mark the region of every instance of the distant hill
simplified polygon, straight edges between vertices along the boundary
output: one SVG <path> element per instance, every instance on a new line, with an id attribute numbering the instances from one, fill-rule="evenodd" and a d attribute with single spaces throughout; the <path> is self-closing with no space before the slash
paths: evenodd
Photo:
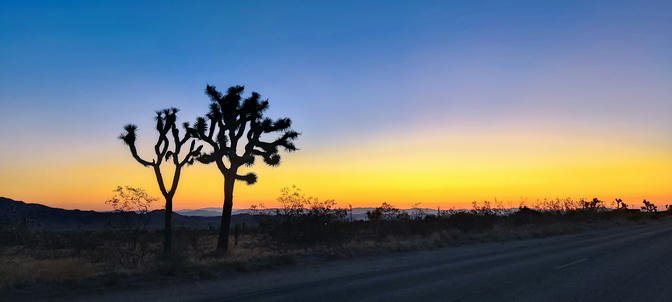
<path id="1" fill-rule="evenodd" d="M 222 212 L 222 208 L 212 207 L 206 207 L 208 208 L 191 209 L 187 209 L 175 211 L 175 212 L 185 216 L 195 216 L 210 217 L 221 216 Z M 232 215 L 247 214 L 253 214 L 253 211 L 248 209 L 232 209 Z M 266 209 L 262 212 L 270 214 L 274 214 L 276 209 Z M 261 213 L 258 210 L 257 213 Z"/>
<path id="2" fill-rule="evenodd" d="M 221 216 L 222 208 L 210 207 L 205 208 L 179 210 L 175 212 L 185 216 L 193 216 L 212 217 Z M 367 220 L 367 212 L 375 210 L 375 208 L 369 207 L 360 207 L 352 209 L 353 220 Z M 253 211 L 248 209 L 233 209 L 233 215 L 252 214 Z M 271 215 L 275 214 L 279 208 L 267 208 L 269 209 L 258 210 L 257 213 L 263 213 Z M 434 215 L 438 212 L 436 209 L 420 208 L 424 213 L 430 215 Z M 401 211 L 413 216 L 416 212 L 416 209 L 401 209 Z M 350 215 L 349 210 L 347 215 Z"/>
<path id="3" fill-rule="evenodd" d="M 221 216 L 222 212 L 222 208 L 212 207 L 206 207 L 208 208 L 191 209 L 187 209 L 175 211 L 175 212 L 185 216 L 195 216 L 210 217 Z M 245 214 L 252 214 L 252 211 L 247 209 L 232 209 L 232 215 Z"/>
<path id="4" fill-rule="evenodd" d="M 138 224 L 140 220 L 149 228 L 156 229 L 162 228 L 164 223 L 164 210 L 156 210 L 149 213 L 145 216 L 134 213 L 106 212 L 71 210 L 49 207 L 44 205 L 12 200 L 4 197 L 0 197 L 0 229 L 4 225 L 14 225 L 21 223 L 32 228 L 51 230 L 100 229 L 129 222 Z M 189 209 L 174 211 L 173 222 L 174 227 L 205 228 L 219 228 L 221 208 L 209 207 L 207 208 Z M 245 224 L 249 226 L 255 226 L 258 222 L 250 209 L 233 209 L 232 214 L 232 224 Z M 352 208 L 352 219 L 357 220 L 367 220 L 366 213 L 375 209 L 370 207 Z M 256 212 L 270 215 L 274 215 L 278 208 L 263 209 Z M 437 210 L 433 209 L 421 208 L 423 212 L 428 215 L 436 214 Z M 412 216 L 417 213 L 417 209 L 400 209 Z"/>
<path id="5" fill-rule="evenodd" d="M 144 215 L 133 213 L 105 212 L 70 210 L 49 207 L 44 205 L 12 200 L 4 197 L 0 197 L 0 227 L 8 225 L 24 224 L 31 228 L 49 230 L 99 229 L 126 223 L 146 223 L 148 228 L 157 229 L 163 227 L 165 210 L 156 210 Z M 220 216 L 188 216 L 174 212 L 173 217 L 174 227 L 205 228 L 219 228 Z M 243 224 L 252 225 L 256 224 L 256 220 L 253 216 L 246 214 L 237 214 L 232 217 L 232 224 Z"/>

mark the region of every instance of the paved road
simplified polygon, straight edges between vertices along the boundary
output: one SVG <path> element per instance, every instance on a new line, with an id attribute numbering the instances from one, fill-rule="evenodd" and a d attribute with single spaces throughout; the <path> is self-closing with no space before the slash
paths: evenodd
<path id="1" fill-rule="evenodd" d="M 81 296 L 75 300 L 88 301 L 150 301 L 154 300 L 169 301 L 672 301 L 672 222 L 666 221 L 548 238 L 501 243 L 479 244 L 381 257 L 332 262 L 263 273 L 246 274 L 227 280 L 215 280 L 159 288 Z"/>

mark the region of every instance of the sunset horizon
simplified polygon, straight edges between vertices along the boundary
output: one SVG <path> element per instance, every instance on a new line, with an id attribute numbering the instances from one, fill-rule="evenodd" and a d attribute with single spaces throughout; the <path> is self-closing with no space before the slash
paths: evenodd
<path id="1" fill-rule="evenodd" d="M 0 301 L 237 301 L 403 302 L 408 301 L 633 301 L 670 302 L 672 292 L 672 212 L 672 0 L 498 1 L 373 0 L 307 1 L 86 1 L 4 0 L 0 2 L 0 240 Z"/>
<path id="2" fill-rule="evenodd" d="M 36 12 L 19 3 L 6 3 L 3 15 L 1 83 L 3 146 L 0 150 L 0 196 L 69 209 L 110 210 L 104 203 L 117 185 L 139 186 L 160 198 L 152 170 L 136 164 L 118 137 L 124 124 L 137 123 L 139 152 L 150 152 L 154 138 L 152 117 L 155 111 L 171 107 L 179 108 L 178 121 L 192 123 L 207 112 L 209 101 L 203 90 L 208 83 L 222 89 L 244 84 L 246 98 L 254 90 L 270 101 L 269 118 L 292 117 L 294 129 L 301 133 L 296 144 L 299 150 L 284 155 L 278 168 L 261 165 L 240 169 L 258 174 L 255 185 L 236 184 L 235 208 L 246 208 L 259 201 L 273 208 L 282 187 L 297 185 L 310 195 L 323 199 L 334 199 L 342 206 L 376 206 L 385 201 L 400 207 L 468 207 L 472 201 L 501 200 L 515 205 L 522 199 L 599 198 L 609 202 L 618 197 L 638 205 L 644 198 L 661 205 L 672 202 L 672 101 L 669 21 L 650 4 L 600 5 L 590 2 L 556 4 L 435 4 L 418 7 L 401 2 L 381 8 L 377 15 L 368 15 L 371 4 L 344 3 L 337 8 L 314 4 L 293 11 L 273 4 L 254 8 L 255 19 L 242 18 L 251 7 L 239 4 L 220 11 L 228 18 L 217 18 L 207 5 L 175 5 L 154 16 L 141 7 L 127 11 L 110 5 L 62 6 L 44 4 L 46 13 Z M 224 180 L 215 167 L 198 163 L 185 168 L 174 200 L 175 209 L 222 206 Z M 241 25 L 242 33 L 230 29 Z"/>

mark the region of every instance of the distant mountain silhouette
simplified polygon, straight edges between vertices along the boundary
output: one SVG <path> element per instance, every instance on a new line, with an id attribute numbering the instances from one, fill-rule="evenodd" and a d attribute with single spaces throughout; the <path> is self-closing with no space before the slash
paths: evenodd
<path id="1" fill-rule="evenodd" d="M 13 200 L 5 197 L 0 197 L 0 226 L 22 222 L 26 223 L 32 228 L 51 230 L 100 229 L 107 227 L 120 219 L 139 218 L 141 214 L 130 213 L 106 212 L 71 210 L 49 207 L 44 205 Z M 218 226 L 221 214 L 221 208 L 213 207 L 179 210 L 173 212 L 173 222 L 175 227 L 206 228 Z M 257 220 L 249 209 L 233 209 L 232 214 L 232 224 L 257 225 Z M 153 229 L 159 229 L 163 227 L 164 215 L 164 210 L 154 210 L 148 214 L 147 227 Z M 366 213 L 376 209 L 371 207 L 352 208 L 352 219 L 357 220 L 367 220 Z M 272 215 L 276 213 L 277 208 L 268 208 L 256 212 Z M 422 208 L 426 214 L 436 214 L 436 209 Z M 401 209 L 401 211 L 413 215 L 416 209 Z M 346 218 L 350 219 L 350 212 L 348 211 Z"/>
<path id="2" fill-rule="evenodd" d="M 175 211 L 175 213 L 185 216 L 190 216 L 213 217 L 220 216 L 222 209 L 215 207 L 206 207 L 208 208 L 191 209 L 187 209 Z M 358 207 L 352 209 L 352 216 L 353 220 L 367 220 L 367 212 L 375 210 L 376 209 L 372 207 Z M 248 209 L 233 209 L 232 211 L 233 215 L 253 214 L 253 211 Z M 279 208 L 269 208 L 262 210 L 257 210 L 256 213 L 263 213 L 271 215 L 274 215 Z M 434 215 L 437 213 L 437 209 L 422 208 L 425 214 Z M 399 211 L 405 212 L 412 216 L 416 210 L 414 209 L 402 209 Z M 348 209 L 347 218 L 349 219 L 350 215 L 350 211 Z"/>
<path id="3" fill-rule="evenodd" d="M 136 219 L 141 218 L 142 214 L 130 213 L 70 210 L 49 207 L 44 205 L 12 200 L 4 197 L 0 197 L 0 226 L 21 223 L 27 224 L 30 228 L 52 230 L 95 229 L 102 229 L 122 219 Z M 173 222 L 175 227 L 206 228 L 210 227 L 217 228 L 219 221 L 219 216 L 186 216 L 173 212 Z M 159 229 L 163 227 L 165 210 L 154 210 L 147 214 L 147 227 L 153 229 Z M 233 217 L 232 223 L 252 225 L 256 224 L 256 220 L 253 216 L 245 214 L 238 214 Z"/>

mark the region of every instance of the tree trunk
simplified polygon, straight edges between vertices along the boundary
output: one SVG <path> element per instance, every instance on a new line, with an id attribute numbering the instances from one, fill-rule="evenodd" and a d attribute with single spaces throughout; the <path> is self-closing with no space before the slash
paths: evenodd
<path id="1" fill-rule="evenodd" d="M 165 255 L 169 255 L 171 253 L 172 249 L 172 197 L 166 197 L 165 212 L 164 238 L 164 242 L 163 251 Z"/>
<path id="2" fill-rule="evenodd" d="M 235 176 L 225 176 L 224 189 L 224 201 L 221 220 L 220 230 L 217 247 L 217 252 L 220 253 L 226 252 L 228 249 L 228 239 L 230 228 L 232 210 L 233 202 L 233 193 L 235 181 Z"/>

